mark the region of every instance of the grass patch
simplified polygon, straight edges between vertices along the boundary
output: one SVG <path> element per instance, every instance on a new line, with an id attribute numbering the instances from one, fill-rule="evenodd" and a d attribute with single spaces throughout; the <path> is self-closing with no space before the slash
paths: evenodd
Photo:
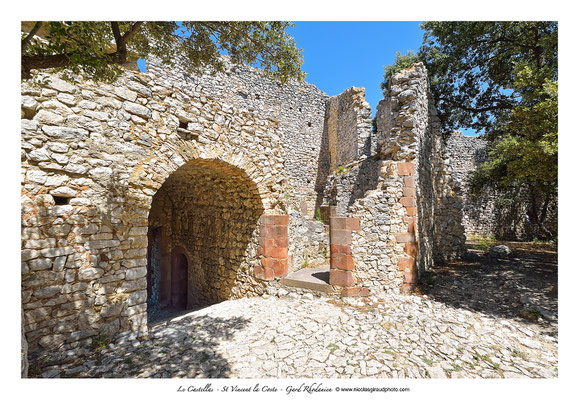
<path id="1" fill-rule="evenodd" d="M 431 360 L 427 358 L 423 357 L 422 360 L 425 363 L 429 366 L 430 366 L 430 367 L 434 365 L 434 362 Z"/>
<path id="2" fill-rule="evenodd" d="M 538 311 L 534 309 L 526 309 L 521 311 L 520 315 L 521 317 L 530 321 L 536 321 L 541 317 L 541 313 Z"/>
<path id="3" fill-rule="evenodd" d="M 383 351 L 383 353 L 388 354 L 394 356 L 396 356 L 396 353 L 391 350 L 387 348 L 386 347 Z"/>
<path id="4" fill-rule="evenodd" d="M 337 344 L 332 343 L 330 344 L 329 344 L 326 348 L 330 350 L 331 354 L 332 353 L 336 350 L 339 349 L 339 346 L 335 345 Z"/>
<path id="5" fill-rule="evenodd" d="M 478 242 L 477 243 L 474 247 L 475 249 L 483 251 L 487 251 L 498 244 L 499 244 L 498 240 L 493 236 L 485 237 L 479 236 L 474 236 L 472 239 Z"/>
<path id="6" fill-rule="evenodd" d="M 522 359 L 526 361 L 528 361 L 528 355 L 520 350 L 516 348 L 514 348 L 511 350 L 511 354 L 513 357 L 517 357 Z"/>
<path id="7" fill-rule="evenodd" d="M 315 219 L 320 222 L 324 222 L 323 221 L 321 214 L 321 209 L 319 208 L 317 208 L 316 211 Z"/>
<path id="8" fill-rule="evenodd" d="M 111 342 L 111 338 L 105 335 L 101 334 L 99 334 L 99 335 L 92 339 L 92 347 L 94 351 L 101 351 L 106 349 L 107 347 Z"/>

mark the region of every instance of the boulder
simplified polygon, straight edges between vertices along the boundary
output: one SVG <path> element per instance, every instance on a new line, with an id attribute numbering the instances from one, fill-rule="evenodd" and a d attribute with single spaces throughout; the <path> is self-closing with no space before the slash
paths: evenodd
<path id="1" fill-rule="evenodd" d="M 498 245 L 491 248 L 488 254 L 490 258 L 507 258 L 511 253 L 511 251 L 509 247 L 505 245 Z"/>

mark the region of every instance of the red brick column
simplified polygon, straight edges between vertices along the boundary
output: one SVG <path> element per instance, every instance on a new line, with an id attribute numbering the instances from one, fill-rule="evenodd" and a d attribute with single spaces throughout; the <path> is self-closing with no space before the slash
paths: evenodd
<path id="1" fill-rule="evenodd" d="M 261 262 L 261 266 L 254 267 L 254 272 L 256 277 L 263 280 L 272 280 L 276 277 L 282 277 L 288 274 L 288 229 L 289 215 L 262 215 L 260 227 L 260 241 L 258 249 L 258 254 L 262 257 Z"/>
<path id="2" fill-rule="evenodd" d="M 368 296 L 368 288 L 354 287 L 354 278 L 353 273 L 355 266 L 350 247 L 351 241 L 351 232 L 360 228 L 360 222 L 358 218 L 336 217 L 331 215 L 330 220 L 330 285 L 343 287 L 341 294 L 347 296 Z"/>
<path id="3" fill-rule="evenodd" d="M 399 258 L 398 265 L 399 269 L 404 272 L 404 280 L 400 290 L 403 292 L 409 292 L 416 287 L 418 276 L 416 265 L 416 258 L 418 251 L 415 234 L 417 230 L 416 193 L 414 175 L 415 168 L 413 162 L 398 162 L 398 175 L 403 177 L 403 197 L 398 201 L 405 207 L 405 215 L 403 219 L 407 227 L 406 232 L 395 235 L 397 242 L 405 244 L 403 256 Z"/>

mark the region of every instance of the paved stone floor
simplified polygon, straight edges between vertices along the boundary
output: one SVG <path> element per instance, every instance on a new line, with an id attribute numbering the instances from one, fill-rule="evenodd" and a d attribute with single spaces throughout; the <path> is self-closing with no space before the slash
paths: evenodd
<path id="1" fill-rule="evenodd" d="M 470 267 L 464 265 L 441 267 L 421 292 L 414 295 L 390 295 L 382 298 L 340 299 L 280 290 L 273 295 L 222 302 L 151 327 L 147 341 L 128 336 L 64 365 L 47 365 L 36 371 L 38 377 L 109 377 L 298 378 L 526 378 L 549 378 L 558 376 L 557 303 L 543 296 L 549 281 L 539 289 L 524 280 L 524 261 L 515 257 L 508 262 L 490 262 L 503 267 L 490 267 L 479 261 Z M 499 280 L 507 271 L 513 279 Z M 530 309 L 534 301 L 541 304 Z"/>
<path id="2" fill-rule="evenodd" d="M 45 376 L 53 375 L 87 377 L 224 377 L 247 378 L 271 377 L 346 378 L 369 377 L 378 378 L 511 377 L 557 377 L 557 338 L 546 334 L 536 327 L 523 322 L 486 316 L 415 296 L 391 296 L 376 302 L 356 300 L 353 305 L 326 298 L 295 298 L 290 295 L 280 297 L 254 298 L 229 301 L 214 305 L 152 328 L 149 340 L 140 341 L 127 338 L 95 354 L 79 365 L 45 371 Z"/>

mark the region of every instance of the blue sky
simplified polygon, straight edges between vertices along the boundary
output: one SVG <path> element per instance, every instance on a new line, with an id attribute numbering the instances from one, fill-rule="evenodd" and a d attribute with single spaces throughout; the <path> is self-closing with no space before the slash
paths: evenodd
<path id="1" fill-rule="evenodd" d="M 409 49 L 418 52 L 424 32 L 419 28 L 420 22 L 296 22 L 295 27 L 287 30 L 295 39 L 298 47 L 303 49 L 304 59 L 303 71 L 307 73 L 306 81 L 315 85 L 329 95 L 337 95 L 352 86 L 361 86 L 366 88 L 366 98 L 371 107 L 374 116 L 378 102 L 384 97 L 379 85 L 383 80 L 384 66 L 392 64 L 398 51 L 405 55 Z M 476 135 L 475 131 L 462 129 L 466 135 Z"/>
<path id="2" fill-rule="evenodd" d="M 377 104 L 383 97 L 379 84 L 383 81 L 384 66 L 393 63 L 397 51 L 406 54 L 409 49 L 417 52 L 422 42 L 423 33 L 419 26 L 420 22 L 355 22 L 309 21 L 307 22 L 295 22 L 295 27 L 288 29 L 288 33 L 294 37 L 298 47 L 303 49 L 304 61 L 302 68 L 307 74 L 306 81 L 313 84 L 331 96 L 336 95 L 353 86 L 365 87 L 367 100 L 375 114 Z M 462 130 L 467 135 L 475 132 Z"/>
<path id="3" fill-rule="evenodd" d="M 377 104 L 383 96 L 379 84 L 383 81 L 384 67 L 393 62 L 397 51 L 405 53 L 409 50 L 417 51 L 422 41 L 422 32 L 419 27 L 419 22 L 295 22 L 296 27 L 287 30 L 295 39 L 298 47 L 303 49 L 304 61 L 303 69 L 307 74 L 306 80 L 332 96 L 340 93 L 352 86 L 362 86 L 366 88 L 366 96 L 374 115 Z"/>

